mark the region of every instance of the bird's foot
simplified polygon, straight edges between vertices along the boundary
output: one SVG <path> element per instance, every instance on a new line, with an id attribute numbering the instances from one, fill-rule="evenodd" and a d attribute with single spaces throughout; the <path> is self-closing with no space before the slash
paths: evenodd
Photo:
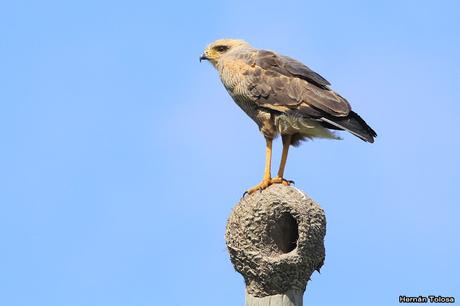
<path id="1" fill-rule="evenodd" d="M 260 191 L 267 188 L 268 187 L 272 184 L 271 181 L 273 181 L 269 178 L 264 178 L 259 184 L 248 190 L 247 190 L 243 196 L 246 194 L 251 194 L 259 190 Z"/>
<path id="2" fill-rule="evenodd" d="M 270 185 L 273 184 L 281 184 L 285 186 L 290 186 L 291 184 L 295 184 L 294 181 L 290 180 L 287 180 L 281 177 L 277 176 L 277 177 L 271 179 L 270 181 Z"/>
<path id="3" fill-rule="evenodd" d="M 243 198 L 245 194 L 252 194 L 257 191 L 261 191 L 274 184 L 281 184 L 285 186 L 289 186 L 294 183 L 294 181 L 285 179 L 277 176 L 278 177 L 273 178 L 263 179 L 259 184 L 248 190 L 243 194 Z"/>

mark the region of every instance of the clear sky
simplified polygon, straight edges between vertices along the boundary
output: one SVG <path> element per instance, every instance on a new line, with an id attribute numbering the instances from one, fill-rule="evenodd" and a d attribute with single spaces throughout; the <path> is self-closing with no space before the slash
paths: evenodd
<path id="1" fill-rule="evenodd" d="M 0 7 L 0 306 L 244 305 L 244 279 L 232 269 L 225 246 L 224 231 L 229 213 L 245 189 L 260 182 L 264 161 L 264 141 L 253 122 L 230 99 L 210 64 L 197 61 L 207 43 L 222 37 L 244 38 L 256 47 L 272 49 L 300 60 L 327 78 L 380 135 L 372 146 L 344 132 L 342 141 L 315 140 L 291 151 L 285 176 L 320 203 L 327 213 L 326 259 L 322 274 L 314 273 L 305 295 L 305 305 L 398 305 L 398 295 L 449 295 L 460 301 L 460 230 L 459 161 L 460 7 L 457 1 L 241 1 L 226 2 L 212 1 L 17 1 L 1 1 Z M 274 166 L 279 162 L 280 142 L 276 142 Z"/>

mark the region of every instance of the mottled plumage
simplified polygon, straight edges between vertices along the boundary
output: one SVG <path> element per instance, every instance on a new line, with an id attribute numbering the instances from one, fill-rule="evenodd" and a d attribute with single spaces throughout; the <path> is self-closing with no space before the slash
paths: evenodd
<path id="1" fill-rule="evenodd" d="M 376 133 L 359 115 L 352 111 L 349 102 L 329 88 L 330 83 L 320 75 L 296 60 L 273 52 L 254 48 L 242 40 L 224 39 L 216 41 L 208 46 L 200 59 L 209 60 L 218 71 L 223 84 L 236 103 L 256 122 L 266 139 L 272 139 L 278 135 L 289 136 L 289 142 L 286 146 L 295 145 L 307 138 L 324 138 L 339 139 L 331 130 L 346 130 L 365 141 L 373 143 Z"/>

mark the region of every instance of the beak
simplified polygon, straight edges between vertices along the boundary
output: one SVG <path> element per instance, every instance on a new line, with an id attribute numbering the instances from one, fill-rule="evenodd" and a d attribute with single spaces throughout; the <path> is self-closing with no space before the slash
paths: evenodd
<path id="1" fill-rule="evenodd" d="M 202 54 L 199 59 L 200 63 L 202 60 L 209 60 L 209 58 L 204 54 Z"/>

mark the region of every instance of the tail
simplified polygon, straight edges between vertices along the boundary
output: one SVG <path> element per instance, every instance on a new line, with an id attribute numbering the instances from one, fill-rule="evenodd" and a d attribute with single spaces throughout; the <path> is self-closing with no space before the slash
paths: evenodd
<path id="1" fill-rule="evenodd" d="M 325 127 L 333 129 L 345 130 L 349 132 L 367 142 L 372 143 L 374 142 L 374 139 L 377 135 L 375 131 L 356 113 L 352 111 L 350 111 L 349 115 L 345 117 L 323 117 L 320 119 Z"/>

